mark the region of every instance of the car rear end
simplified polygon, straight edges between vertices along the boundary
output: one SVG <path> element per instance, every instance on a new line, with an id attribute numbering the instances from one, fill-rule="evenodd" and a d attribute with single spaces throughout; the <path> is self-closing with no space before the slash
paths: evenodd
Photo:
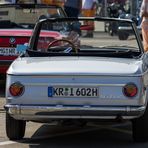
<path id="1" fill-rule="evenodd" d="M 1 30 L 0 31 L 0 73 L 5 75 L 7 70 L 10 65 L 17 57 L 19 55 L 17 50 L 16 49 L 17 45 L 20 44 L 24 44 L 29 42 L 29 39 L 32 32 L 32 30 L 27 30 L 11 29 L 3 29 Z"/>
<path id="2" fill-rule="evenodd" d="M 28 64 L 30 71 L 24 68 L 22 71 L 18 71 L 13 74 L 8 70 L 6 94 L 7 102 L 6 109 L 13 117 L 17 119 L 21 119 L 39 121 L 43 121 L 47 122 L 53 119 L 95 119 L 117 119 L 115 118 L 131 119 L 136 118 L 142 115 L 145 109 L 146 105 L 146 90 L 143 81 L 144 78 L 143 75 L 135 74 L 136 73 L 135 69 L 140 69 L 140 65 L 129 70 L 133 65 L 127 67 L 128 70 L 123 70 L 123 66 L 124 65 L 120 64 L 114 69 L 118 68 L 115 73 L 108 72 L 113 68 L 107 69 L 108 65 L 103 63 L 100 59 L 97 64 L 96 61 L 80 58 L 74 58 L 73 60 L 65 61 L 58 58 L 52 62 L 48 58 L 44 60 L 41 60 L 38 64 L 40 68 L 40 72 L 38 71 L 36 66 L 32 67 L 36 60 L 32 61 Z M 22 66 L 25 61 L 19 61 L 20 65 L 17 65 L 17 69 L 22 63 Z M 108 61 L 108 63 L 113 64 L 115 61 Z M 89 63 L 96 65 L 92 68 Z M 47 67 L 43 66 L 46 62 L 48 65 Z M 87 62 L 88 67 L 84 66 Z M 104 68 L 98 64 L 104 65 Z M 79 63 L 79 67 L 75 66 Z M 47 60 L 47 59 L 51 62 L 48 63 Z M 56 64 L 59 67 L 55 67 Z M 121 73 L 122 70 L 124 74 Z M 73 65 L 72 67 L 69 65 Z M 51 72 L 49 75 L 49 71 Z M 120 71 L 118 75 L 118 71 Z M 69 71 L 68 73 L 67 68 Z"/>

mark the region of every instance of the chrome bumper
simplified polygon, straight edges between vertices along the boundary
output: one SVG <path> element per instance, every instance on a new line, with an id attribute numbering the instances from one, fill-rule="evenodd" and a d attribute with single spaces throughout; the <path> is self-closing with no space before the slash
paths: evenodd
<path id="1" fill-rule="evenodd" d="M 81 118 L 88 119 L 114 119 L 118 117 L 122 117 L 124 119 L 132 119 L 140 116 L 144 113 L 145 109 L 145 106 L 137 107 L 111 107 L 91 106 L 66 106 L 62 105 L 50 106 L 34 106 L 14 105 L 5 105 L 5 107 L 4 107 L 8 113 L 14 117 L 14 118 L 26 120 L 51 119 L 66 119 L 64 118 L 77 119 Z"/>

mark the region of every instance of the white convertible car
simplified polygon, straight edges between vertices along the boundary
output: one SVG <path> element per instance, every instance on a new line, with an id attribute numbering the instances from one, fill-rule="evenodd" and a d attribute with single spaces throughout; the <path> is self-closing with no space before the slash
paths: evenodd
<path id="1" fill-rule="evenodd" d="M 21 45 L 18 50 L 26 50 L 26 51 L 12 63 L 7 72 L 6 93 L 6 102 L 5 106 L 6 114 L 6 132 L 9 139 L 16 140 L 23 138 L 25 133 L 26 121 L 30 121 L 47 123 L 56 121 L 63 124 L 69 121 L 78 121 L 84 125 L 84 123 L 92 122 L 99 123 L 99 119 L 107 121 L 115 120 L 116 122 L 130 120 L 132 123 L 133 137 L 134 141 L 148 141 L 148 109 L 147 105 L 148 95 L 148 54 L 144 52 L 141 40 L 135 25 L 131 20 L 122 20 L 107 18 L 53 18 L 50 19 L 44 19 L 37 22 L 32 36 L 26 49 Z M 117 35 L 112 37 L 107 33 L 103 31 L 104 21 L 122 21 L 122 23 L 127 23 L 133 28 L 133 34 L 125 41 L 119 40 Z M 60 33 L 65 34 L 69 32 L 73 38 L 64 38 L 55 40 L 49 43 L 46 36 L 41 36 L 41 32 L 45 30 L 52 30 L 52 26 L 58 26 Z M 86 21 L 95 21 L 94 37 L 90 38 L 84 37 L 85 32 L 81 32 L 82 35 L 78 38 L 77 32 L 80 32 L 79 22 L 83 23 Z"/>

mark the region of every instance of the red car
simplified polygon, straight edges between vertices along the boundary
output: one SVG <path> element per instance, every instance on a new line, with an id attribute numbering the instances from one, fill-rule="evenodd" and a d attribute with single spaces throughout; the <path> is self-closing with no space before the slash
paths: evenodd
<path id="1" fill-rule="evenodd" d="M 0 76 L 5 76 L 7 69 L 14 59 L 16 59 L 19 54 L 16 48 L 17 45 L 22 44 L 28 43 L 34 27 L 37 20 L 42 19 L 49 17 L 65 17 L 66 15 L 62 8 L 58 6 L 50 6 L 42 4 L 2 4 L 4 5 L 0 5 Z M 56 29 L 61 29 L 61 26 L 57 26 L 55 23 L 54 29 L 53 27 L 49 32 L 49 28 L 47 32 L 47 25 L 45 31 L 42 32 L 41 37 L 41 42 L 45 41 L 45 46 L 51 42 L 52 40 L 61 38 L 64 36 L 65 38 L 65 33 L 62 32 L 61 34 L 57 32 L 56 33 Z M 48 28 L 50 27 L 52 26 L 48 26 Z"/>

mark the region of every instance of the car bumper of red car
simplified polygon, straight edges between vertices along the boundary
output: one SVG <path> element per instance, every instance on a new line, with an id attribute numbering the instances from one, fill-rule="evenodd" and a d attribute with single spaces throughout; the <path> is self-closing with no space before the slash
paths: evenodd
<path id="1" fill-rule="evenodd" d="M 13 61 L 0 61 L 0 74 L 6 74 L 6 72 L 12 62 Z"/>

